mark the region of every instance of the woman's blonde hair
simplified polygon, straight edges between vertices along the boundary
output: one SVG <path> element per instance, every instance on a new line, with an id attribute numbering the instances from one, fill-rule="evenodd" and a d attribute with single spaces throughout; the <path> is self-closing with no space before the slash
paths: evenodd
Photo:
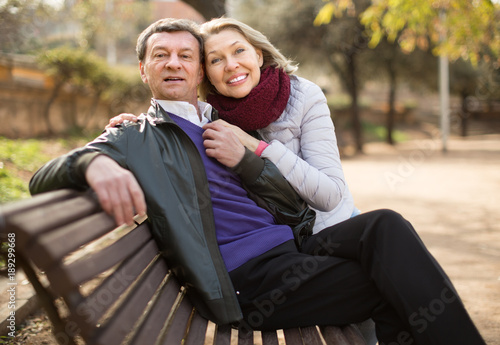
<path id="1" fill-rule="evenodd" d="M 260 68 L 263 69 L 270 66 L 281 69 L 290 75 L 296 71 L 298 67 L 292 60 L 286 58 L 277 48 L 273 46 L 265 35 L 246 24 L 233 18 L 222 17 L 203 23 L 200 28 L 202 36 L 205 41 L 211 36 L 219 33 L 224 30 L 231 29 L 236 31 L 243 35 L 253 47 L 262 51 L 263 55 L 263 66 Z M 199 89 L 200 95 L 204 100 L 209 93 L 218 93 L 205 75 Z"/>

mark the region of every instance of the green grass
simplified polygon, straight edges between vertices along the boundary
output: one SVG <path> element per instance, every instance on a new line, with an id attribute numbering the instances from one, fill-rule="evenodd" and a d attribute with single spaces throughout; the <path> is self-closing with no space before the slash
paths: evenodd
<path id="1" fill-rule="evenodd" d="M 82 146 L 93 139 L 102 132 L 100 131 L 84 132 L 80 131 L 63 136 L 57 139 L 46 140 L 40 139 L 8 139 L 0 136 L 0 204 L 30 197 L 28 187 L 29 179 L 36 171 L 39 168 L 54 157 L 45 153 L 48 145 L 56 146 L 65 152 L 68 152 L 74 148 Z"/>
<path id="2" fill-rule="evenodd" d="M 42 148 L 42 144 L 40 140 L 32 139 L 23 140 L 17 139 L 8 139 L 0 137 L 0 161 L 13 163 L 17 167 L 22 170 L 32 171 L 36 169 L 45 162 L 48 157 L 41 154 Z"/>
<path id="3" fill-rule="evenodd" d="M 12 173 L 8 171 L 4 168 L 0 168 L 0 203 L 3 203 L 19 199 L 29 198 L 29 194 L 26 182 L 12 175 Z"/>
<path id="4" fill-rule="evenodd" d="M 38 140 L 33 139 L 25 140 L 16 140 L 0 137 L 0 203 L 3 203 L 29 197 L 27 177 L 34 173 L 40 166 L 51 158 L 42 153 L 42 143 Z M 24 180 L 21 176 L 25 176 Z"/>

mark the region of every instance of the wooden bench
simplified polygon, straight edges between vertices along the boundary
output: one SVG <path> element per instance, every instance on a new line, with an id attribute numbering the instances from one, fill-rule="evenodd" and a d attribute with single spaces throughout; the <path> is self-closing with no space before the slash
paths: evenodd
<path id="1" fill-rule="evenodd" d="M 265 332 L 237 330 L 228 326 L 218 326 L 200 316 L 193 307 L 186 294 L 161 257 L 145 220 L 136 218 L 137 225 L 116 227 L 112 218 L 103 212 L 92 194 L 66 190 L 61 190 L 35 196 L 31 199 L 0 206 L 0 231 L 3 240 L 15 239 L 15 257 L 17 269 L 22 268 L 37 292 L 39 300 L 53 324 L 54 335 L 60 344 L 99 344 L 103 345 L 124 344 L 150 345 L 157 344 L 245 344 L 364 345 L 365 341 L 355 325 L 340 327 L 308 327 Z"/>

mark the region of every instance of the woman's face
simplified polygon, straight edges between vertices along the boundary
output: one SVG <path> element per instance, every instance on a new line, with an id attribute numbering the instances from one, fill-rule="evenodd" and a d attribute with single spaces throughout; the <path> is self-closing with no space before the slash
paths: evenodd
<path id="1" fill-rule="evenodd" d="M 205 64 L 207 77 L 214 87 L 224 96 L 236 98 L 242 98 L 248 95 L 253 88 L 258 85 L 260 78 L 260 68 L 263 63 L 262 51 L 253 47 L 238 31 L 231 29 L 226 29 L 217 34 L 210 36 L 205 42 Z"/>

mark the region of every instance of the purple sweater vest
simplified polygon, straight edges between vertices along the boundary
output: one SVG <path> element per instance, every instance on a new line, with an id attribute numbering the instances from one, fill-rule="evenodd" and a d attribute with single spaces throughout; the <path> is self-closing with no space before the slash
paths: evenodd
<path id="1" fill-rule="evenodd" d="M 185 131 L 197 147 L 203 160 L 207 174 L 212 203 L 218 242 L 220 250 L 228 271 L 232 271 L 246 262 L 287 241 L 293 239 L 293 234 L 289 226 L 276 224 L 272 215 L 249 198 L 241 183 L 240 178 L 230 169 L 224 166 L 214 159 L 206 155 L 202 137 L 203 129 L 180 117 L 170 114 L 172 119 Z"/>

